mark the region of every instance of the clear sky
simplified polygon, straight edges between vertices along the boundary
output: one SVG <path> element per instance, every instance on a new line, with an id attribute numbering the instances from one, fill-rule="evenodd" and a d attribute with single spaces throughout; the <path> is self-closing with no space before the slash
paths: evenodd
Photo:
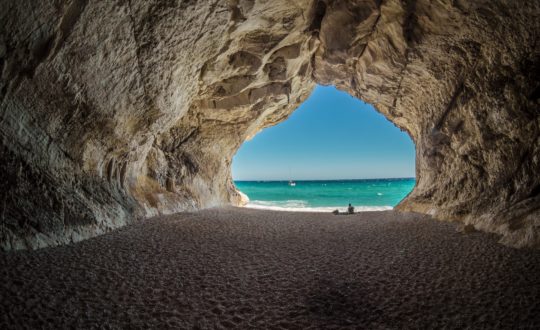
<path id="1" fill-rule="evenodd" d="M 415 146 L 407 133 L 401 131 L 371 106 L 333 87 L 317 86 L 312 94 L 286 121 L 262 131 L 251 140 L 244 143 L 233 159 L 232 170 L 234 180 L 290 180 L 350 179 L 415 177 Z"/>

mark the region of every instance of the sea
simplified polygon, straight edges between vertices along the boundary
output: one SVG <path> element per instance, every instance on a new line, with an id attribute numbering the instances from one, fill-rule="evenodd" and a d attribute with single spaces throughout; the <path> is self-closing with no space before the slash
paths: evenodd
<path id="1" fill-rule="evenodd" d="M 371 179 L 337 180 L 294 181 L 297 185 L 291 186 L 288 181 L 235 181 L 236 187 L 249 198 L 249 203 L 245 206 L 251 208 L 290 211 L 329 212 L 337 209 L 344 213 L 350 203 L 355 207 L 355 211 L 371 211 L 390 210 L 400 202 L 413 188 L 415 184 L 415 178 L 394 178 L 390 179 Z"/>

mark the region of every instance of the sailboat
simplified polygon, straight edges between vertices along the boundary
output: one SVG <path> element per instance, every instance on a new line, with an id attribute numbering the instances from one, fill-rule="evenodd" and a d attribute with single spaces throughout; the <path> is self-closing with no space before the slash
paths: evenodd
<path id="1" fill-rule="evenodd" d="M 290 181 L 289 179 L 288 185 L 292 187 L 295 187 L 296 186 L 296 182 L 291 179 Z M 290 179 L 292 177 L 291 174 L 291 170 L 289 167 L 289 175 Z"/>

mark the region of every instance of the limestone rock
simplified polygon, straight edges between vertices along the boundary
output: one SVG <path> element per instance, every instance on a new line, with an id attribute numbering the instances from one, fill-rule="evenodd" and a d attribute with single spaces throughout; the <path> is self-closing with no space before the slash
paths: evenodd
<path id="1" fill-rule="evenodd" d="M 540 242 L 540 182 L 539 41 L 540 4 L 535 0 L 516 1 L 334 0 L 135 1 L 112 1 L 62 0 L 54 1 L 8 0 L 0 3 L 0 157 L 1 246 L 5 249 L 32 248 L 72 242 L 96 235 L 149 216 L 242 202 L 230 176 L 230 160 L 241 144 L 262 129 L 286 119 L 310 93 L 315 83 L 331 84 L 371 104 L 414 139 L 417 149 L 417 185 L 397 209 L 431 214 L 437 218 L 471 223 L 478 229 L 503 235 L 503 243 L 515 246 L 538 246 Z"/>
<path id="2" fill-rule="evenodd" d="M 457 231 L 461 233 L 468 234 L 476 232 L 476 230 L 474 226 L 470 224 L 460 224 L 457 229 Z"/>

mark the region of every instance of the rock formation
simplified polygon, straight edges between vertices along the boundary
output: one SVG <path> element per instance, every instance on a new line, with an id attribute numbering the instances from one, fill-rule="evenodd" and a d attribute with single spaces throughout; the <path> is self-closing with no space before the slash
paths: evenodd
<path id="1" fill-rule="evenodd" d="M 196 1 L 135 0 L 113 1 L 62 0 L 54 1 L 8 0 L 0 3 L 0 137 L 0 192 L 1 244 L 4 249 L 35 248 L 82 240 L 148 216 L 242 202 L 229 176 L 232 156 L 242 143 L 262 129 L 284 120 L 309 94 L 315 84 L 331 84 L 371 104 L 414 139 L 417 149 L 417 187 L 397 208 L 401 210 L 428 213 L 439 219 L 458 221 L 481 230 L 501 234 L 503 243 L 518 247 L 540 245 L 540 113 L 539 108 L 540 28 L 540 4 L 537 0 L 445 1 L 411 0 L 262 0 Z"/>

